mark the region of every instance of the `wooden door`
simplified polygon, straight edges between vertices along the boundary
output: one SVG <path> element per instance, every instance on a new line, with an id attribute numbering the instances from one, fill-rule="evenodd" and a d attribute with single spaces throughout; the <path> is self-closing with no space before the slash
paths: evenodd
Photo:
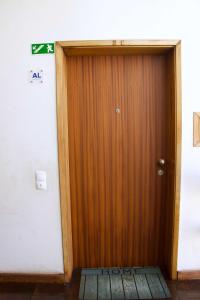
<path id="1" fill-rule="evenodd" d="M 166 200 L 165 195 L 165 188 L 166 174 L 158 177 L 158 160 L 166 157 L 166 118 L 167 92 L 166 87 L 167 73 L 167 61 L 165 55 L 129 55 L 119 56 L 72 56 L 67 58 L 67 68 L 69 76 L 67 82 L 68 98 L 69 153 L 72 220 L 72 228 L 74 267 L 97 267 L 159 265 L 163 264 L 165 213 L 164 209 Z"/>

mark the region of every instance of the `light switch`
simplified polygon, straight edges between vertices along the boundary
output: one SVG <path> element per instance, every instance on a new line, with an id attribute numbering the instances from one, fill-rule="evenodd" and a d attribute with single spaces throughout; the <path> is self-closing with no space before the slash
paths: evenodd
<path id="1" fill-rule="evenodd" d="M 35 179 L 36 189 L 41 190 L 46 190 L 47 188 L 46 172 L 45 171 L 37 170 L 35 173 Z"/>

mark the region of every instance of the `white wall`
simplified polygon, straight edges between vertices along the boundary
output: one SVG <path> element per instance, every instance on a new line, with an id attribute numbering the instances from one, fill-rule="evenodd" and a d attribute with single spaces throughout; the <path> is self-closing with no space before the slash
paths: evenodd
<path id="1" fill-rule="evenodd" d="M 200 111 L 200 91 L 199 87 L 200 53 L 199 31 L 200 25 L 200 2 L 196 0 L 150 0 L 100 0 L 33 0 L 0 0 L 0 7 L 0 242 L 0 272 L 47 272 L 58 273 L 63 271 L 62 248 L 59 199 L 56 129 L 55 92 L 55 63 L 53 55 L 32 56 L 29 49 L 32 42 L 78 39 L 157 39 L 177 38 L 182 39 L 183 127 L 182 190 L 181 195 L 181 215 L 178 270 L 200 269 L 200 148 L 192 148 L 192 111 Z M 36 191 L 34 183 L 34 172 L 37 168 L 47 170 L 48 186 L 48 191 Z M 28 82 L 28 71 L 32 68 L 43 68 L 45 72 L 44 84 L 32 85 Z"/>

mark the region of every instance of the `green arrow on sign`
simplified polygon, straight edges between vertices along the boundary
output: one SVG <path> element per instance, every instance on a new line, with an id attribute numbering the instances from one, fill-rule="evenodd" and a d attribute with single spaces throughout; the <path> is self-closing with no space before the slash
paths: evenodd
<path id="1" fill-rule="evenodd" d="M 41 44 L 33 44 L 31 45 L 32 51 L 32 53 L 33 55 L 38 54 L 53 54 L 55 50 L 54 47 L 54 43 L 43 43 Z"/>

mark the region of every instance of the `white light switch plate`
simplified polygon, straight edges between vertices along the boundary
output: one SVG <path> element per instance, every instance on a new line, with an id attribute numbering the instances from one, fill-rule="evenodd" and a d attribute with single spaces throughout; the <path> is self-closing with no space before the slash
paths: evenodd
<path id="1" fill-rule="evenodd" d="M 35 172 L 35 179 L 36 189 L 41 190 L 46 190 L 47 188 L 46 172 L 44 171 L 39 170 Z"/>

